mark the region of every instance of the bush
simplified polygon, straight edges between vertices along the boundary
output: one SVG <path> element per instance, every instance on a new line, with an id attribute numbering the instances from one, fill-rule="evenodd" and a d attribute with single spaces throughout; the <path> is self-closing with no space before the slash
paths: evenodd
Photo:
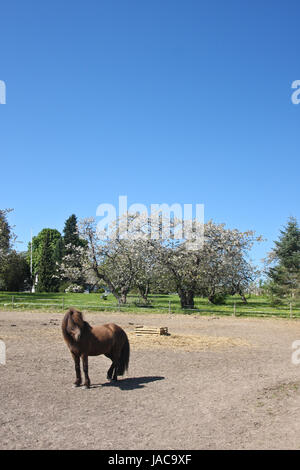
<path id="1" fill-rule="evenodd" d="M 58 292 L 59 291 L 61 293 L 67 292 L 66 291 L 66 289 L 72 284 L 69 282 L 61 282 L 59 288 Z"/>
<path id="2" fill-rule="evenodd" d="M 213 296 L 212 304 L 213 303 L 215 305 L 220 305 L 225 304 L 226 299 L 227 295 L 228 294 L 222 293 L 218 293 Z"/>
<path id="3" fill-rule="evenodd" d="M 282 299 L 278 297 L 274 296 L 273 295 L 270 299 L 270 305 L 274 307 L 283 305 L 284 303 Z"/>
<path id="4" fill-rule="evenodd" d="M 75 284 L 71 284 L 70 286 L 65 289 L 65 293 L 82 293 L 84 292 L 84 288 L 82 286 Z"/>

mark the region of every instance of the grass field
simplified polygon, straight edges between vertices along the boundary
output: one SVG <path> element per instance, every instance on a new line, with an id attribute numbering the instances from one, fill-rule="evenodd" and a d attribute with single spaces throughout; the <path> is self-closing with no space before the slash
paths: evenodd
<path id="1" fill-rule="evenodd" d="M 95 311 L 121 311 L 135 313 L 183 313 L 190 314 L 194 313 L 226 315 L 249 316 L 259 316 L 266 315 L 286 317 L 291 317 L 290 304 L 275 307 L 270 305 L 268 298 L 253 295 L 248 297 L 247 304 L 244 304 L 239 296 L 228 297 L 224 305 L 213 305 L 209 303 L 207 299 L 199 297 L 195 299 L 195 309 L 181 309 L 179 298 L 176 294 L 164 295 L 149 295 L 150 304 L 147 306 L 143 305 L 138 296 L 128 296 L 127 304 L 123 306 L 119 306 L 114 296 L 110 294 L 106 300 L 102 299 L 100 294 L 93 293 L 89 294 L 41 293 L 24 293 L 0 292 L 0 310 L 34 310 L 38 309 L 46 311 L 62 311 L 71 306 L 74 306 L 82 310 Z M 292 305 L 292 317 L 300 317 L 300 310 L 299 305 Z"/>

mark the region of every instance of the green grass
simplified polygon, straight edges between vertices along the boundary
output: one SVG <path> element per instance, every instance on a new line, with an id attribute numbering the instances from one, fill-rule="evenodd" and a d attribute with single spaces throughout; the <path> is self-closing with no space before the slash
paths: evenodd
<path id="1" fill-rule="evenodd" d="M 172 313 L 181 313 L 190 314 L 194 313 L 224 315 L 232 315 L 234 311 L 234 303 L 236 306 L 236 316 L 267 316 L 290 317 L 290 309 L 289 305 L 284 305 L 276 307 L 270 305 L 269 300 L 264 297 L 252 296 L 248 297 L 248 303 L 244 304 L 239 296 L 228 297 L 224 305 L 213 305 L 209 303 L 207 299 L 199 298 L 195 298 L 195 310 L 181 309 L 179 298 L 176 294 L 172 295 L 149 295 L 150 306 L 141 306 L 142 303 L 138 297 L 139 296 L 129 295 L 125 306 L 119 307 L 117 302 L 114 296 L 110 294 L 106 300 L 101 299 L 101 294 L 76 294 L 54 293 L 24 293 L 0 292 L 0 310 L 27 310 L 60 311 L 66 310 L 69 306 L 74 306 L 81 310 L 98 311 L 120 311 L 136 313 L 169 313 L 169 301 Z M 293 317 L 300 317 L 300 309 L 298 304 L 297 308 L 293 307 Z"/>

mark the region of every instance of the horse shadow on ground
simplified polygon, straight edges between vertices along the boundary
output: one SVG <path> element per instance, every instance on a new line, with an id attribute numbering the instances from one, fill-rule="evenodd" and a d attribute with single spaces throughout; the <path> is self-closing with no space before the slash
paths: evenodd
<path id="1" fill-rule="evenodd" d="M 103 384 L 94 384 L 90 386 L 90 389 L 94 388 L 107 387 L 116 387 L 122 390 L 131 390 L 144 388 L 146 384 L 160 380 L 164 380 L 165 378 L 166 377 L 158 376 L 146 376 L 142 377 L 137 377 L 121 379 L 117 381 L 113 381 L 107 382 Z"/>

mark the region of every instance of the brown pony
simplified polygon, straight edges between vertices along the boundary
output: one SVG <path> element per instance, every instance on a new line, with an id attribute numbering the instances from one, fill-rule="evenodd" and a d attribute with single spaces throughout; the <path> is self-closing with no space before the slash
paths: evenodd
<path id="1" fill-rule="evenodd" d="M 103 354 L 113 361 L 107 373 L 107 379 L 117 380 L 117 375 L 123 375 L 128 368 L 129 361 L 130 349 L 128 338 L 124 330 L 117 325 L 112 323 L 93 327 L 83 320 L 82 313 L 74 308 L 70 308 L 63 318 L 62 325 L 62 330 L 63 336 L 70 350 L 75 363 L 76 379 L 74 385 L 78 387 L 82 384 L 80 365 L 80 356 L 82 359 L 83 369 L 85 377 L 84 388 L 90 388 L 90 380 L 88 374 L 88 356 L 95 356 Z"/>

